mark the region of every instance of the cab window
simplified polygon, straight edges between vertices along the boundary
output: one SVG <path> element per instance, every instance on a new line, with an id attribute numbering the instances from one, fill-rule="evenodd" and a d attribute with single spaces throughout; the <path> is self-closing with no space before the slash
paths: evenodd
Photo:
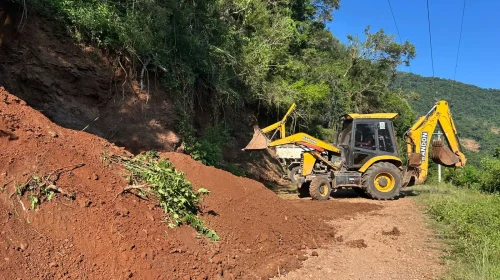
<path id="1" fill-rule="evenodd" d="M 378 133 L 378 142 L 379 150 L 384 152 L 393 153 L 394 153 L 395 150 L 393 141 L 391 135 L 390 130 L 389 123 L 388 123 L 384 121 L 377 123 Z"/>
<path id="2" fill-rule="evenodd" d="M 375 130 L 373 126 L 373 124 L 367 124 L 359 123 L 361 124 L 356 124 L 355 133 L 355 147 L 365 149 L 374 150 L 376 149 L 375 136 Z"/>

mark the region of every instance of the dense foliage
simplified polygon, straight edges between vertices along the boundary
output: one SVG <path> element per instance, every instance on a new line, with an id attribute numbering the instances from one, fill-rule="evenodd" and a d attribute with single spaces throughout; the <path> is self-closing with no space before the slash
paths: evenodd
<path id="1" fill-rule="evenodd" d="M 500 116 L 498 113 L 500 110 L 500 90 L 486 89 L 449 80 L 434 78 L 426 78 L 418 75 L 401 73 L 395 80 L 394 86 L 400 88 L 417 93 L 419 98 L 410 99 L 410 103 L 417 113 L 421 115 L 426 114 L 432 107 L 435 101 L 444 99 L 449 102 L 451 111 L 460 137 L 475 140 L 480 146 L 478 152 L 468 150 L 464 150 L 468 158 L 468 162 L 476 166 L 480 164 L 481 159 L 487 156 L 492 156 L 500 140 Z M 462 145 L 465 147 L 467 143 L 462 140 Z"/>
<path id="2" fill-rule="evenodd" d="M 348 44 L 341 43 L 326 27 L 326 23 L 333 19 L 334 11 L 340 7 L 340 0 L 285 0 L 281 1 L 213 0 L 186 1 L 170 0 L 150 1 L 142 0 L 9 0 L 27 6 L 29 11 L 38 11 L 56 19 L 65 24 L 74 37 L 110 50 L 122 57 L 128 56 L 134 63 L 137 78 L 141 78 L 141 72 L 158 74 L 177 101 L 181 112 L 185 116 L 195 116 L 195 107 L 208 106 L 213 113 L 209 123 L 216 125 L 222 120 L 232 122 L 242 108 L 258 108 L 262 112 L 276 118 L 295 101 L 299 106 L 291 129 L 310 130 L 318 125 L 332 128 L 340 115 L 350 112 L 398 111 L 402 116 L 397 123 L 399 133 L 408 128 L 414 118 L 413 113 L 399 90 L 390 90 L 389 86 L 399 65 L 408 64 L 416 54 L 414 46 L 408 42 L 400 44 L 382 30 L 373 33 L 368 26 L 360 36 L 348 36 Z M 192 125 L 192 121 L 184 121 L 183 126 Z M 192 148 L 203 144 L 190 143 Z M 184 131 L 194 131 L 185 126 Z"/>
<path id="3" fill-rule="evenodd" d="M 446 170 L 444 174 L 444 179 L 449 182 L 461 187 L 476 189 L 486 192 L 491 192 L 500 193 L 500 154 L 495 153 L 496 157 L 492 158 L 487 157 L 481 160 L 479 167 L 470 165 L 465 167 L 462 169 L 456 169 Z"/>

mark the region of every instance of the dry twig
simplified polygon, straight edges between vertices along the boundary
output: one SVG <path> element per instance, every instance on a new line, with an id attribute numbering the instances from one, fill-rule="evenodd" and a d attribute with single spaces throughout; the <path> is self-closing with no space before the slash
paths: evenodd
<path id="1" fill-rule="evenodd" d="M 140 190 L 145 192 L 148 193 L 149 191 L 147 189 L 152 186 L 148 184 L 146 185 L 134 185 L 126 187 L 116 195 L 115 199 L 116 199 L 122 194 L 127 193 L 131 193 L 142 199 L 148 200 L 139 194 L 132 192 L 132 190 Z"/>

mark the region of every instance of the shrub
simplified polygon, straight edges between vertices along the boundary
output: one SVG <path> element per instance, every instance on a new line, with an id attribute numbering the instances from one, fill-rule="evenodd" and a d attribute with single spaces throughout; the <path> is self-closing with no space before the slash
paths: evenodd
<path id="1" fill-rule="evenodd" d="M 481 162 L 479 169 L 470 165 L 460 169 L 449 169 L 445 170 L 444 177 L 445 181 L 453 183 L 455 185 L 462 187 L 478 189 L 487 192 L 500 192 L 500 159 L 492 158 L 484 158 Z"/>
<path id="2" fill-rule="evenodd" d="M 178 111 L 180 118 L 178 125 L 179 131 L 183 137 L 183 143 L 186 153 L 190 155 L 194 159 L 201 162 L 206 165 L 211 166 L 220 166 L 223 161 L 223 153 L 222 149 L 226 146 L 230 136 L 227 128 L 223 123 L 206 128 L 204 135 L 198 138 L 195 135 L 195 130 L 192 124 L 191 119 L 186 113 L 181 110 Z"/>
<path id="3" fill-rule="evenodd" d="M 481 174 L 480 178 L 481 190 L 489 192 L 500 192 L 500 159 L 485 158 L 481 162 Z"/>
<path id="4" fill-rule="evenodd" d="M 443 177 L 445 181 L 450 182 L 457 186 L 469 188 L 474 188 L 476 189 L 480 188 L 480 171 L 476 167 L 472 166 L 466 166 L 461 169 L 445 169 Z"/>
<path id="5" fill-rule="evenodd" d="M 235 164 L 231 164 L 224 169 L 236 176 L 241 177 L 246 177 L 246 170 L 243 168 L 242 168 Z"/>

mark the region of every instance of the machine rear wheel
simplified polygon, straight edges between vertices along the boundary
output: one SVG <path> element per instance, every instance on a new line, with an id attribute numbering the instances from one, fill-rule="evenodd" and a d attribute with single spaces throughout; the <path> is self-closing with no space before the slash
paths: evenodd
<path id="1" fill-rule="evenodd" d="M 381 162 L 373 165 L 363 174 L 362 179 L 362 184 L 366 191 L 366 193 L 370 198 L 380 200 L 387 200 L 396 198 L 399 194 L 401 186 L 401 172 L 395 165 L 388 162 Z"/>
<path id="2" fill-rule="evenodd" d="M 328 200 L 330 197 L 331 192 L 332 188 L 331 187 L 331 183 L 329 179 L 325 177 L 316 177 L 310 182 L 309 193 L 313 200 Z"/>

